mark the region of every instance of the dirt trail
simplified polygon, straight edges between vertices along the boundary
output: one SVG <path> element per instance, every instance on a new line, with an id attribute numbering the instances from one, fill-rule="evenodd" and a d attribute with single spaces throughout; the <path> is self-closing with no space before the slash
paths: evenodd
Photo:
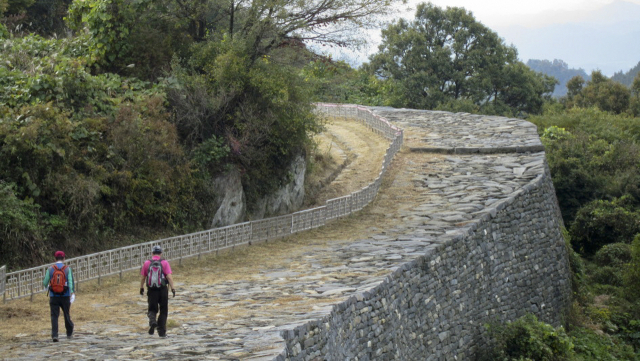
<path id="1" fill-rule="evenodd" d="M 282 239 L 233 251 L 186 261 L 180 266 L 177 261 L 172 262 L 178 293 L 176 300 L 189 297 L 194 284 L 233 282 L 268 270 L 279 269 L 295 270 L 296 264 L 284 262 L 297 256 L 304 257 L 304 253 L 310 246 L 319 247 L 330 242 L 346 242 L 391 228 L 398 222 L 395 215 L 421 201 L 409 177 L 399 170 L 412 165 L 417 155 L 402 150 L 393 162 L 380 193 L 372 205 L 355 215 L 333 222 L 327 226 Z M 318 137 L 318 146 L 313 156 L 319 161 L 310 182 L 317 188 L 328 178 L 336 178 L 326 186 L 316 198 L 315 204 L 323 204 L 324 200 L 348 194 L 361 188 L 372 181 L 379 173 L 388 141 L 370 131 L 360 123 L 332 118 L 326 126 L 327 131 Z M 109 325 L 116 333 L 119 328 L 135 328 L 135 332 L 146 333 L 145 317 L 146 301 L 138 294 L 139 276 L 134 272 L 128 272 L 121 281 L 117 275 L 104 279 L 99 286 L 96 280 L 81 284 L 72 312 L 78 334 Z M 33 303 L 28 298 L 8 302 L 0 306 L 0 344 L 11 345 L 10 349 L 18 349 L 23 345 L 48 339 L 50 331 L 49 310 L 46 294 L 35 295 Z M 231 308 L 202 310 L 202 317 L 214 317 L 221 320 L 236 318 L 253 311 L 242 308 L 245 302 L 240 302 Z M 180 326 L 180 314 L 188 313 L 198 308 L 197 304 L 182 306 L 170 305 L 169 328 Z M 282 297 L 271 303 L 278 305 L 294 304 L 298 307 L 315 301 Z M 10 356 L 10 350 L 5 353 L 3 357 Z"/>

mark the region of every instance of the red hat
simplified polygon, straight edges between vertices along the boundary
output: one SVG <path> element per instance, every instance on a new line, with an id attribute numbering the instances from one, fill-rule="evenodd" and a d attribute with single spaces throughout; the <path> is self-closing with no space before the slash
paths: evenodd
<path id="1" fill-rule="evenodd" d="M 66 258 L 65 253 L 62 251 L 56 251 L 54 255 L 54 258 L 58 259 L 59 258 Z"/>

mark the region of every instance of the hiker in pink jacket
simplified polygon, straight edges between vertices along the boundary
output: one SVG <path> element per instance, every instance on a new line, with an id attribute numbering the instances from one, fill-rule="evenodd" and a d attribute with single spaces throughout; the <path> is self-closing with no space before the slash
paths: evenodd
<path id="1" fill-rule="evenodd" d="M 169 285 L 174 297 L 176 292 L 174 286 L 170 264 L 166 260 L 162 259 L 162 248 L 159 246 L 154 246 L 152 250 L 152 258 L 146 261 L 141 269 L 140 295 L 144 295 L 144 285 L 147 285 L 149 327 L 149 334 L 152 335 L 157 327 L 159 337 L 166 337 L 166 324 L 168 313 L 168 289 L 167 284 Z M 155 319 L 159 309 L 159 317 Z"/>

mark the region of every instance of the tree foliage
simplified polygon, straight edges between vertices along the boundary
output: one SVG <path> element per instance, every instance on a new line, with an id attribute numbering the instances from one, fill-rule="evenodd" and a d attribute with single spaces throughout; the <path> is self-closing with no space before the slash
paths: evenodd
<path id="1" fill-rule="evenodd" d="M 602 248 L 603 246 L 615 243 L 630 243 L 634 236 L 640 232 L 640 211 L 636 210 L 637 205 L 627 197 L 614 199 L 613 201 L 601 200 L 596 200 L 580 208 L 571 227 L 572 241 L 574 248 L 583 254 L 592 255 Z"/>
<path id="2" fill-rule="evenodd" d="M 106 70 L 124 72 L 128 74 L 158 77 L 160 72 L 167 69 L 173 55 L 183 58 L 191 57 L 191 44 L 211 41 L 220 43 L 227 39 L 241 40 L 243 47 L 242 51 L 252 63 L 286 44 L 314 42 L 327 45 L 344 46 L 354 45 L 363 40 L 355 36 L 354 30 L 372 27 L 380 23 L 380 17 L 389 13 L 395 0 L 334 0 L 330 1 L 318 0 L 301 2 L 290 0 L 214 1 L 190 0 L 176 1 L 86 0 L 74 2 L 69 11 L 69 25 L 75 32 L 88 31 L 91 35 L 89 49 L 92 55 L 92 61 Z"/>
<path id="3" fill-rule="evenodd" d="M 368 67 L 379 77 L 391 83 L 396 89 L 389 93 L 390 105 L 423 109 L 433 109 L 448 102 L 469 101 L 481 111 L 493 113 L 540 113 L 544 96 L 552 92 L 556 80 L 534 72 L 518 61 L 515 48 L 505 45 L 496 33 L 475 20 L 471 13 L 462 8 L 440 8 L 430 3 L 421 3 L 417 9 L 414 21 L 400 19 L 383 30 L 379 52 L 371 57 Z"/>
<path id="4" fill-rule="evenodd" d="M 637 302 L 640 297 L 640 234 L 637 234 L 631 244 L 631 260 L 625 264 L 625 273 L 624 278 L 626 289 L 626 296 L 629 300 Z M 636 335 L 636 343 L 640 344 L 640 335 Z M 640 321 L 636 325 L 638 331 L 640 331 Z"/>
<path id="5" fill-rule="evenodd" d="M 529 118 L 542 131 L 541 138 L 545 148 L 562 214 L 567 226 L 571 225 L 579 209 L 592 201 L 599 199 L 609 200 L 627 195 L 634 204 L 640 204 L 640 148 L 637 143 L 640 138 L 640 125 L 635 119 L 614 115 L 594 108 L 588 109 L 575 108 L 557 113 L 549 112 L 544 115 Z"/>
<path id="6" fill-rule="evenodd" d="M 289 179 L 286 170 L 295 156 L 303 154 L 319 124 L 313 113 L 309 85 L 302 75 L 300 61 L 308 55 L 307 42 L 336 46 L 356 45 L 360 40 L 353 31 L 377 25 L 381 15 L 390 14 L 392 0 L 333 0 L 329 1 L 255 0 L 208 1 L 198 0 L 88 0 L 69 2 L 65 0 L 1 0 L 0 9 L 11 17 L 0 29 L 3 46 L 0 50 L 0 172 L 2 195 L 0 227 L 19 229 L 19 233 L 7 233 L 0 254 L 0 263 L 6 260 L 10 266 L 38 264 L 43 256 L 36 251 L 64 247 L 72 255 L 115 246 L 118 241 L 102 242 L 155 229 L 160 233 L 183 232 L 208 224 L 216 190 L 211 188 L 212 177 L 231 167 L 239 168 L 249 203 L 253 202 Z M 62 28 L 68 37 L 49 36 L 58 31 L 63 16 L 69 28 Z"/>
<path id="7" fill-rule="evenodd" d="M 595 106 L 602 110 L 618 114 L 624 113 L 629 109 L 630 101 L 630 90 L 623 85 L 607 78 L 599 71 L 593 71 L 591 75 L 591 80 L 584 85 L 578 78 L 572 78 L 568 85 L 568 95 L 566 101 L 566 107 L 588 107 Z"/>
<path id="8" fill-rule="evenodd" d="M 482 360 L 510 361 L 515 360 L 528 360 L 551 361 L 571 360 L 574 356 L 573 343 L 562 327 L 556 328 L 540 321 L 533 314 L 529 314 L 516 320 L 502 325 L 496 324 L 487 326 L 491 339 L 491 348 L 485 351 Z"/>
<path id="9" fill-rule="evenodd" d="M 611 80 L 618 82 L 628 87 L 631 87 L 634 81 L 640 73 L 640 61 L 632 68 L 626 72 L 620 71 L 615 73 L 611 78 Z"/>

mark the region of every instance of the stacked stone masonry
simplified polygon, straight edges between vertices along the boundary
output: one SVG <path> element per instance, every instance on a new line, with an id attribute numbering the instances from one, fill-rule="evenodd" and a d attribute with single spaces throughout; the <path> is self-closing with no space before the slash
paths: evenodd
<path id="1" fill-rule="evenodd" d="M 374 111 L 405 131 L 402 167 L 389 180 L 390 186 L 412 189 L 412 201 L 386 213 L 393 227 L 372 229 L 358 238 L 306 244 L 303 250 L 292 250 L 293 256 L 282 255 L 287 266 L 275 265 L 256 274 L 242 274 L 235 280 L 196 284 L 179 283 L 180 296 L 170 300 L 170 319 L 180 326 L 170 329 L 168 341 L 146 335 L 145 300 L 131 299 L 139 306 L 135 313 L 122 315 L 131 320 L 124 324 L 99 323 L 89 319 L 77 323 L 77 338 L 51 344 L 46 327 L 34 340 L 26 336 L 22 344 L 0 344 L 2 354 L 14 360 L 58 359 L 149 359 L 278 361 L 287 360 L 331 361 L 396 360 L 473 360 L 485 343 L 486 323 L 511 320 L 530 312 L 549 324 L 560 325 L 570 301 L 569 267 L 561 233 L 562 221 L 536 127 L 524 120 L 463 114 L 373 107 Z M 238 314 L 234 320 L 214 316 L 231 308 Z M 115 305 L 96 305 L 97 312 L 118 312 Z M 277 299 L 291 300 L 277 306 Z"/>
<path id="2" fill-rule="evenodd" d="M 449 161 L 457 165 L 452 172 L 432 175 L 421 181 L 425 187 L 440 190 L 459 191 L 459 198 L 474 194 L 456 188 L 456 178 L 475 178 L 471 164 L 491 165 L 492 160 L 486 154 L 502 153 L 507 162 L 488 168 L 497 174 L 504 170 L 520 176 L 533 167 L 533 178 L 519 187 L 509 183 L 495 184 L 513 190 L 506 198 L 488 198 L 482 210 L 468 204 L 466 217 L 461 212 L 451 214 L 459 227 L 447 230 L 435 247 L 425 247 L 424 254 L 398 268 L 381 283 L 370 290 L 357 294 L 334 306 L 329 315 L 281 334 L 286 339 L 286 349 L 276 360 L 473 360 L 486 344 L 486 323 L 513 321 L 530 312 L 549 324 L 561 325 L 570 301 L 569 265 L 561 230 L 562 222 L 552 182 L 535 126 L 522 120 L 440 112 L 397 110 L 379 108 L 377 112 L 403 127 L 421 127 L 427 129 L 426 136 L 408 145 L 413 151 L 464 154 Z M 427 241 L 437 233 L 418 227 L 411 238 Z M 508 162 L 515 156 L 510 153 L 525 153 L 531 162 Z M 500 175 L 493 179 L 500 183 Z"/>

